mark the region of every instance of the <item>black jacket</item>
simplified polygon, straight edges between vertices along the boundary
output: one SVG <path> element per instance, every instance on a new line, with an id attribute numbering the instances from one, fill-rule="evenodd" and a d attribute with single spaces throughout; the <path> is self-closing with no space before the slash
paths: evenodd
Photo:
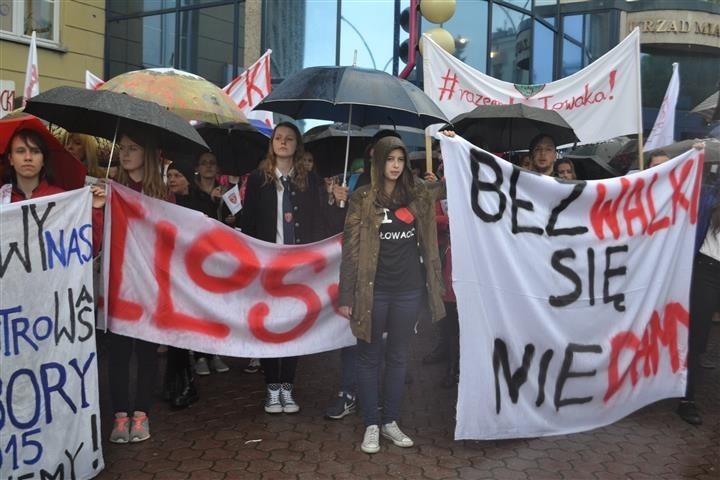
<path id="1" fill-rule="evenodd" d="M 315 242 L 333 235 L 331 224 L 338 223 L 333 221 L 336 216 L 340 215 L 344 216 L 344 211 L 336 207 L 330 207 L 327 203 L 320 200 L 319 189 L 320 183 L 316 174 L 310 173 L 308 177 L 308 187 L 302 192 L 291 184 L 291 195 L 294 213 L 295 227 L 295 244 L 305 244 Z M 248 177 L 243 207 L 239 214 L 237 224 L 246 235 L 275 244 L 277 235 L 277 191 L 274 184 L 264 184 L 264 174 L 259 170 L 255 170 Z"/>

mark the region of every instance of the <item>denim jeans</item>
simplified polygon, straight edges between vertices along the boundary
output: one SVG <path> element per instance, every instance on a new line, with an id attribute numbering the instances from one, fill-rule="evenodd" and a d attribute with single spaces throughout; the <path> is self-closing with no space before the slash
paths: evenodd
<path id="1" fill-rule="evenodd" d="M 398 420 L 400 405 L 405 387 L 405 377 L 410 344 L 422 297 L 422 289 L 399 293 L 375 292 L 373 300 L 371 342 L 359 340 L 357 344 L 358 364 L 357 374 L 358 378 L 358 395 L 365 426 L 382 424 L 378 410 L 379 404 L 379 369 L 384 351 L 384 373 L 382 381 L 383 397 L 382 425 Z M 383 332 L 387 332 L 387 340 L 383 349 Z"/>
<path id="2" fill-rule="evenodd" d="M 341 349 L 340 353 L 341 363 L 341 378 L 340 391 L 349 394 L 355 395 L 357 388 L 357 345 L 351 345 Z"/>

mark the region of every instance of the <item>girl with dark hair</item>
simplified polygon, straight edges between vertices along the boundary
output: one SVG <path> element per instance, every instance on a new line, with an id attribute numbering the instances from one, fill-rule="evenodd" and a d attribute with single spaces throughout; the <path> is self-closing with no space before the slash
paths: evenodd
<path id="1" fill-rule="evenodd" d="M 269 242 L 289 245 L 311 243 L 326 238 L 331 215 L 344 215 L 344 210 L 321 201 L 319 191 L 320 182 L 316 174 L 310 171 L 310 165 L 304 158 L 305 152 L 300 132 L 294 124 L 283 121 L 275 127 L 272 133 L 266 157 L 248 177 L 243 207 L 238 222 L 242 232 L 255 238 Z M 294 381 L 298 357 L 262 358 L 261 363 L 264 372 L 267 392 L 264 410 L 268 413 L 294 413 L 299 411 L 299 406 L 293 396 Z M 336 203 L 345 198 L 336 197 Z"/>
<path id="2" fill-rule="evenodd" d="M 703 423 L 695 403 L 695 389 L 697 378 L 697 372 L 700 366 L 700 357 L 706 349 L 713 314 L 720 310 L 720 179 L 715 178 L 714 184 L 703 184 L 699 204 L 693 273 L 690 291 L 690 319 L 686 393 L 676 410 L 683 420 L 695 426 Z"/>
<path id="3" fill-rule="evenodd" d="M 27 199 L 40 197 L 63 192 L 64 190 L 52 184 L 52 174 L 49 160 L 50 154 L 43 138 L 38 132 L 28 129 L 23 129 L 16 132 L 8 143 L 9 147 L 4 157 L 6 162 L 5 180 L 12 185 L 11 202 L 15 202 Z"/>
<path id="4" fill-rule="evenodd" d="M 152 403 L 157 366 L 157 345 L 146 341 L 112 333 L 109 333 L 109 373 L 110 391 L 114 414 L 114 425 L 109 440 L 114 443 L 141 442 L 150 438 L 148 414 Z M 117 176 L 117 182 L 145 195 L 155 198 L 175 202 L 174 196 L 167 190 L 162 177 L 162 162 L 161 151 L 155 138 L 142 131 L 133 129 L 121 132 L 117 146 L 119 153 L 120 168 Z M 137 360 L 136 364 L 130 363 L 134 352 Z M 131 401 L 131 391 L 135 391 L 135 399 Z M 136 369 L 131 373 L 131 365 L 135 365 Z"/>
<path id="5" fill-rule="evenodd" d="M 402 141 L 394 137 L 387 137 L 378 141 L 374 148 L 371 169 L 371 184 L 359 188 L 351 195 L 344 231 L 340 277 L 339 313 L 350 320 L 353 333 L 358 339 L 358 396 L 366 428 L 361 447 L 362 452 L 373 453 L 379 451 L 379 438 L 381 434 L 400 447 L 410 447 L 414 442 L 401 431 L 397 424 L 404 387 L 410 341 L 421 303 L 426 291 L 433 320 L 438 320 L 446 316 L 442 296 L 443 291 L 435 217 L 435 201 L 445 191 L 441 183 L 428 184 L 414 178 L 409 168 L 408 152 Z M 379 411 L 379 368 L 384 350 L 384 362 L 382 415 Z M 387 343 L 383 349 L 383 332 L 387 332 Z"/>

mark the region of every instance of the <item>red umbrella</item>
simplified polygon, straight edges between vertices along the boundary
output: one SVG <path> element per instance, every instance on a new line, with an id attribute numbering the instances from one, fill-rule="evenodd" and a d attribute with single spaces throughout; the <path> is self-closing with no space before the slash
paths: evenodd
<path id="1" fill-rule="evenodd" d="M 6 153 L 11 139 L 17 130 L 28 129 L 38 132 L 44 140 L 50 152 L 50 159 L 44 159 L 50 162 L 53 175 L 53 184 L 65 190 L 70 190 L 80 188 L 84 185 L 87 170 L 86 166 L 66 151 L 64 147 L 36 116 L 28 115 L 22 115 L 13 118 L 0 120 L 0 152 Z"/>

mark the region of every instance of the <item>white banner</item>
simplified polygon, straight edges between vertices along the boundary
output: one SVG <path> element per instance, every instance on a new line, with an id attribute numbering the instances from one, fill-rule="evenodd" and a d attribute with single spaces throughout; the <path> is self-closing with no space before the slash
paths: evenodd
<path id="1" fill-rule="evenodd" d="M 100 433 L 97 363 L 93 304 L 91 198 L 87 187 L 57 195 L 0 206 L 0 292 L 0 429 L 0 479 L 37 478 L 92 478 L 104 468 Z"/>
<path id="2" fill-rule="evenodd" d="M 702 163 L 695 149 L 653 169 L 628 176 L 599 181 L 567 182 L 525 171 L 458 138 L 440 137 L 446 172 L 453 258 L 453 285 L 459 308 L 461 356 L 455 439 L 492 439 L 567 434 L 607 425 L 658 399 L 682 396 L 685 388 L 690 278 Z"/>
<path id="3" fill-rule="evenodd" d="M 340 235 L 313 244 L 298 246 L 276 245 L 251 238 L 197 212 L 162 201 L 149 198 L 112 182 L 106 225 L 104 266 L 110 330 L 120 334 L 204 352 L 241 357 L 277 357 L 303 355 L 340 348 L 356 343 L 347 320 L 336 313 L 333 303 L 337 300 L 341 241 Z"/>
<path id="4" fill-rule="evenodd" d="M 40 93 L 39 84 L 39 78 L 38 61 L 36 43 L 36 32 L 33 30 L 29 47 L 24 87 L 23 106 L 25 106 L 27 100 Z"/>
<path id="5" fill-rule="evenodd" d="M 271 130 L 273 127 L 273 117 L 271 112 L 264 111 L 260 110 L 256 111 L 252 109 L 269 94 L 272 88 L 271 79 L 270 57 L 273 50 L 267 50 L 257 61 L 247 68 L 244 72 L 234 79 L 227 85 L 223 89 L 238 106 L 243 112 L 248 120 L 258 120 L 266 124 Z"/>
<path id="6" fill-rule="evenodd" d="M 679 72 L 678 63 L 673 63 L 673 71 L 665 96 L 661 105 L 652 130 L 644 146 L 643 151 L 647 151 L 674 143 L 675 114 L 680 85 Z"/>
<path id="7" fill-rule="evenodd" d="M 621 135 L 637 133 L 640 127 L 641 103 L 640 89 L 639 32 L 636 28 L 621 43 L 585 68 L 568 77 L 547 84 L 523 85 L 501 81 L 476 70 L 449 54 L 425 35 L 423 39 L 424 56 L 423 60 L 425 93 L 429 95 L 450 120 L 481 105 L 523 103 L 534 107 L 556 110 L 572 126 L 581 142 L 588 143 L 601 141 Z"/>

